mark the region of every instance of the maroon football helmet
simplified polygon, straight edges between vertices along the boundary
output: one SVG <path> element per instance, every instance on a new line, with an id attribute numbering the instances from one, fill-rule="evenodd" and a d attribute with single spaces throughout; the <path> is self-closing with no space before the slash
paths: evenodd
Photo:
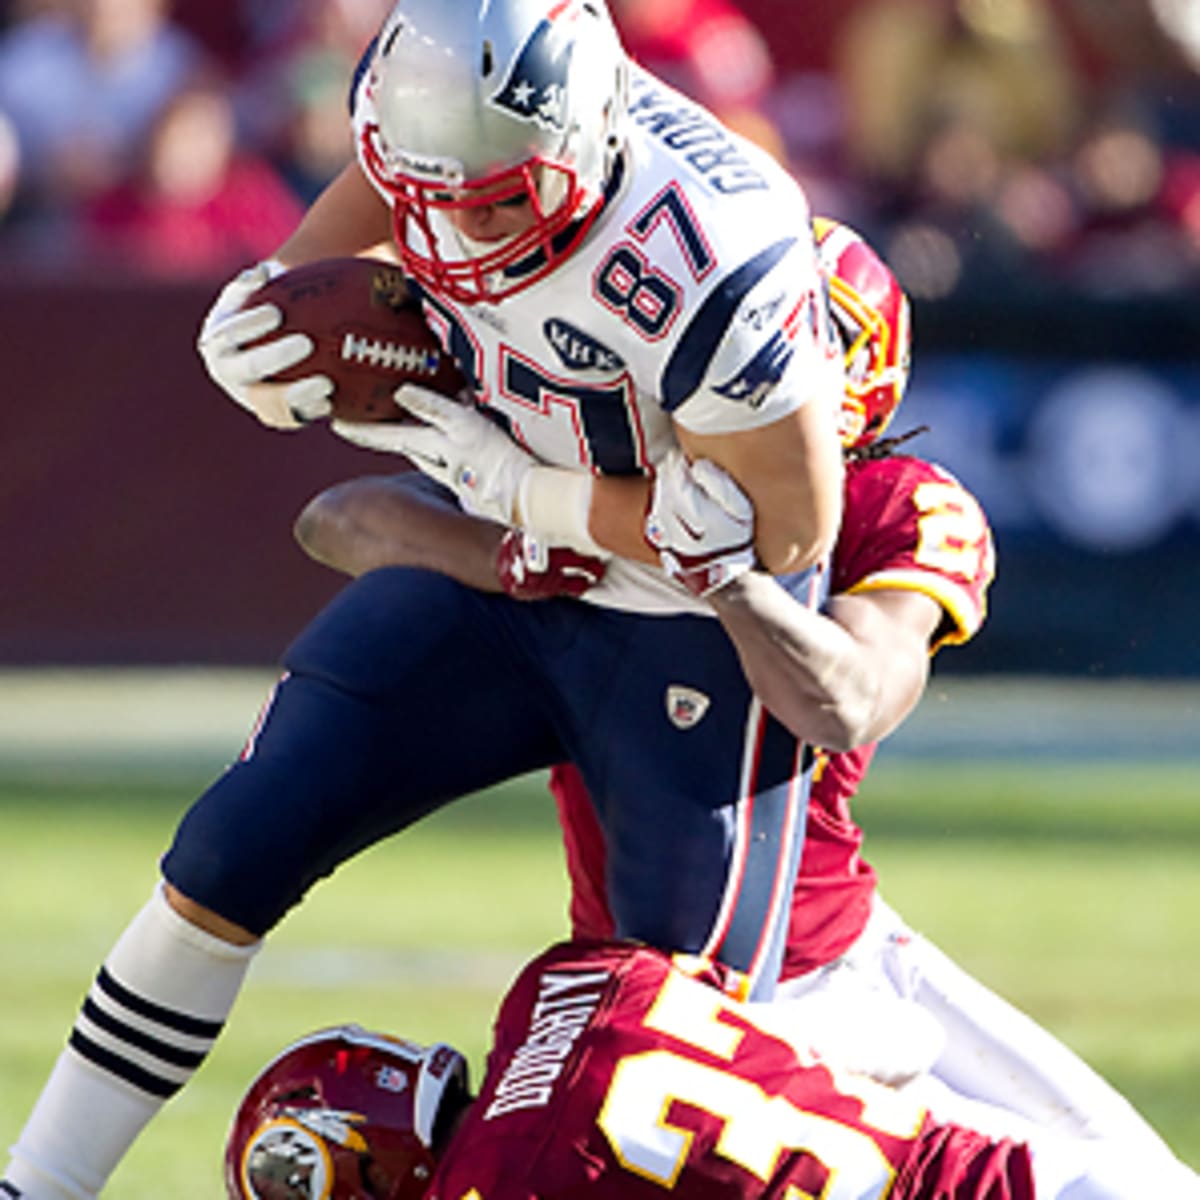
<path id="1" fill-rule="evenodd" d="M 255 1078 L 238 1108 L 227 1142 L 225 1156 L 226 1187 L 230 1200 L 421 1200 L 435 1169 L 435 1136 L 444 1134 L 443 1124 L 467 1099 L 467 1063 L 459 1052 L 444 1044 L 425 1047 L 349 1024 L 316 1032 L 290 1045 Z"/>
<path id="2" fill-rule="evenodd" d="M 841 441 L 846 448 L 862 446 L 878 438 L 888 426 L 904 394 L 910 370 L 911 338 L 909 302 L 895 275 L 859 233 L 843 224 L 820 216 L 813 221 L 819 263 L 829 285 L 831 314 L 845 353 L 846 384 L 839 425 Z"/>

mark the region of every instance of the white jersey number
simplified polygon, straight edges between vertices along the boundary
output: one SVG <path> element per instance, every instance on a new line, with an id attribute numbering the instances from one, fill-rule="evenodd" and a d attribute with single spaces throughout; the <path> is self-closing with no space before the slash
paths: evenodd
<path id="1" fill-rule="evenodd" d="M 889 1194 L 895 1173 L 876 1141 L 864 1131 L 801 1108 L 781 1096 L 769 1095 L 755 1083 L 681 1053 L 660 1049 L 632 1055 L 618 1063 L 597 1122 L 625 1170 L 672 1189 L 685 1166 L 693 1135 L 688 1129 L 670 1124 L 668 1116 L 672 1102 L 687 1104 L 718 1118 L 723 1124 L 715 1151 L 766 1184 L 771 1179 L 783 1154 L 794 1150 L 816 1158 L 828 1172 L 819 1200 L 869 1200 Z M 644 1024 L 685 1044 L 730 1059 L 742 1035 L 737 1026 L 718 1019 L 728 1004 L 716 992 L 674 973 L 667 980 Z M 893 1104 L 893 1094 L 855 1080 L 852 1093 L 867 1102 L 863 1118 L 898 1134 L 911 1135 L 920 1124 L 924 1111 L 907 1103 Z M 804 1200 L 810 1194 L 793 1187 L 788 1194 L 796 1200 Z M 843 1090 L 850 1090 L 844 1077 L 837 1082 Z"/>

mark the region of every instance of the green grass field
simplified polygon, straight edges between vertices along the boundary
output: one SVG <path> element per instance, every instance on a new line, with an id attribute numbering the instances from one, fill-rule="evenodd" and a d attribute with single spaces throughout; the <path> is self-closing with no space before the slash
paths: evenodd
<path id="1" fill-rule="evenodd" d="M 1200 973 L 1196 932 L 1200 917 L 1200 791 L 1195 760 L 1155 766 L 1145 762 L 950 762 L 883 755 L 859 801 L 870 858 L 880 870 L 888 900 L 970 971 L 1051 1028 L 1128 1094 L 1191 1164 L 1200 1166 Z M 553 812 L 537 778 L 468 801 L 359 859 L 313 893 L 260 954 L 227 1032 L 200 1073 L 140 1140 L 106 1194 L 120 1200 L 213 1200 L 221 1194 L 220 1155 L 226 1124 L 245 1083 L 283 1042 L 314 1027 L 351 1019 L 421 1039 L 443 1038 L 462 1046 L 478 1070 L 494 1005 L 520 962 L 565 931 L 565 888 Z M 192 765 L 142 764 L 117 783 L 115 770 L 43 770 L 5 762 L 0 754 L 0 827 L 5 835 L 0 895 L 6 950 L 0 987 L 0 1147 L 13 1139 L 71 1023 L 84 989 L 119 929 L 148 895 L 175 819 L 208 777 Z"/>

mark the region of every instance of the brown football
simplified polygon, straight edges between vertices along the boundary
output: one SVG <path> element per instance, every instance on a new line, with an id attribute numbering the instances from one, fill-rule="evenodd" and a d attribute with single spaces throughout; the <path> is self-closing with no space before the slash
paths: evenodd
<path id="1" fill-rule="evenodd" d="M 323 373 L 335 383 L 331 399 L 334 418 L 363 422 L 404 419 L 404 413 L 393 403 L 393 393 L 402 383 L 416 383 L 446 395 L 456 395 L 467 383 L 451 358 L 444 353 L 426 322 L 398 267 L 376 260 L 348 257 L 319 260 L 287 271 L 254 292 L 242 306 L 249 309 L 265 301 L 277 305 L 283 316 L 282 326 L 262 340 L 270 340 L 284 333 L 303 332 L 315 342 L 314 352 L 298 364 L 271 377 L 286 382 Z"/>

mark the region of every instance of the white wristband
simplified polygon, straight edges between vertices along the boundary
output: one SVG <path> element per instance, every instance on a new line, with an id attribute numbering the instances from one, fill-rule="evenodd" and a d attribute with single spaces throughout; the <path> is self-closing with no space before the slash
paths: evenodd
<path id="1" fill-rule="evenodd" d="M 539 536 L 550 545 L 568 547 L 581 553 L 607 558 L 612 556 L 593 540 L 589 531 L 589 521 L 593 481 L 587 472 L 549 466 L 536 466 L 525 472 L 518 489 L 515 518 L 521 527 Z"/>

